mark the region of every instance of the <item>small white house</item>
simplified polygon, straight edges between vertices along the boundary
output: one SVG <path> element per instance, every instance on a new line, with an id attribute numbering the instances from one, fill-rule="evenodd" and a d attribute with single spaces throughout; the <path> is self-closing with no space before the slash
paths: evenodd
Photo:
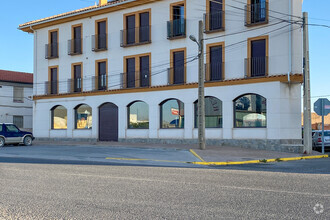
<path id="1" fill-rule="evenodd" d="M 222 144 L 276 150 L 292 144 L 301 144 L 301 101 L 302 65 L 301 0 L 168 0 L 128 0 L 112 1 L 100 0 L 98 5 L 21 24 L 18 29 L 34 34 L 34 116 L 34 134 L 37 138 L 69 140 L 129 141 L 179 143 L 195 143 L 197 139 L 197 129 L 198 49 L 197 44 L 189 39 L 189 35 L 198 36 L 198 22 L 203 19 L 204 25 L 206 118 L 206 138 L 210 144 Z"/>
<path id="2" fill-rule="evenodd" d="M 8 71 L 4 70 L 0 70 L 0 123 L 13 123 L 20 128 L 24 130 L 32 130 L 32 113 L 33 103 L 32 99 L 33 93 L 33 74 L 27 73 Z"/>

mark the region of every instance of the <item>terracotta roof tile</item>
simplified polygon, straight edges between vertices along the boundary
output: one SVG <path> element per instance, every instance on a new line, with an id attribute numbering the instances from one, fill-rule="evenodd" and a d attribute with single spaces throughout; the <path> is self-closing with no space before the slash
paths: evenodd
<path id="1" fill-rule="evenodd" d="M 129 0 L 116 0 L 118 1 L 109 2 L 105 5 L 101 6 L 96 5 L 87 7 L 64 13 L 48 17 L 32 21 L 24 23 L 24 24 L 19 25 L 20 28 L 26 26 L 32 25 L 40 22 L 44 22 L 49 20 L 58 18 L 70 15 L 72 15 L 83 12 L 87 12 L 91 10 L 105 7 L 109 5 L 115 5 Z"/>
<path id="2" fill-rule="evenodd" d="M 33 74 L 29 73 L 19 72 L 3 70 L 0 70 L 0 81 L 12 82 L 27 83 L 32 84 L 33 82 Z"/>

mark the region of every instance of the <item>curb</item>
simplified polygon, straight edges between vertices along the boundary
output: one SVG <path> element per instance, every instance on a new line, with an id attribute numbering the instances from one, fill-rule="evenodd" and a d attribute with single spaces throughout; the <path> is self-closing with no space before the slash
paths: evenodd
<path id="1" fill-rule="evenodd" d="M 312 159 L 316 159 L 327 158 L 330 156 L 328 155 L 321 155 L 317 156 L 305 156 L 301 157 L 283 158 L 259 160 L 244 161 L 230 162 L 192 162 L 192 164 L 200 165 L 213 166 L 233 165 L 251 164 L 266 163 L 272 162 L 291 161 L 303 160 Z"/>

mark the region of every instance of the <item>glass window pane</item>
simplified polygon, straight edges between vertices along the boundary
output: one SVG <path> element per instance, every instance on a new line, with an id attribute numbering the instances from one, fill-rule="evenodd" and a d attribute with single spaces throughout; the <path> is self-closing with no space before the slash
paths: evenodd
<path id="1" fill-rule="evenodd" d="M 214 97 L 205 97 L 205 128 L 222 128 L 222 101 Z M 194 103 L 195 109 L 195 128 L 198 128 L 198 101 Z"/>
<path id="2" fill-rule="evenodd" d="M 184 105 L 180 100 L 172 99 L 171 99 L 162 104 L 161 105 L 161 128 L 184 128 Z"/>
<path id="3" fill-rule="evenodd" d="M 235 101 L 235 127 L 239 128 L 244 127 L 248 127 L 246 128 L 253 127 L 251 128 L 258 127 L 266 127 L 266 99 L 263 97 L 259 95 L 251 94 L 250 94 L 242 96 Z"/>
<path id="4" fill-rule="evenodd" d="M 136 102 L 134 103 L 128 107 L 128 115 L 129 119 L 128 128 L 131 129 L 148 129 L 149 127 L 149 111 L 148 104 L 147 104 L 143 102 Z"/>
<path id="5" fill-rule="evenodd" d="M 61 106 L 58 106 L 52 110 L 52 129 L 56 129 L 54 130 L 61 129 L 67 129 L 67 109 L 65 107 Z"/>
<path id="6" fill-rule="evenodd" d="M 75 118 L 76 124 L 75 128 L 78 129 L 92 129 L 92 109 L 90 106 L 86 105 L 81 105 L 75 109 Z"/>

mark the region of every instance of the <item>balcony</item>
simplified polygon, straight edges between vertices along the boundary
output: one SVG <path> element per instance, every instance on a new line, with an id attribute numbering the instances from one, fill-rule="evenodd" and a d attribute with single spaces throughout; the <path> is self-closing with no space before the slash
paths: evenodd
<path id="1" fill-rule="evenodd" d="M 92 38 L 92 51 L 96 52 L 100 51 L 104 51 L 107 50 L 107 34 L 103 34 L 101 35 L 93 35 Z"/>
<path id="2" fill-rule="evenodd" d="M 144 27 L 137 27 L 139 28 L 121 30 L 121 47 L 125 47 L 138 45 L 151 43 L 151 26 L 146 26 Z"/>
<path id="3" fill-rule="evenodd" d="M 48 81 L 46 82 L 45 83 L 45 94 L 48 95 L 53 95 L 58 94 L 58 83 L 60 82 L 56 81 Z"/>
<path id="4" fill-rule="evenodd" d="M 263 3 L 253 4 L 249 4 L 245 6 L 245 26 L 250 26 L 260 24 L 264 24 L 268 23 L 268 2 L 261 2 Z"/>
<path id="5" fill-rule="evenodd" d="M 77 78 L 75 79 L 69 79 L 68 82 L 68 93 L 78 93 L 82 92 L 82 87 L 83 79 L 81 78 Z"/>
<path id="6" fill-rule="evenodd" d="M 68 55 L 77 55 L 82 54 L 82 39 L 71 39 L 73 40 L 68 40 Z"/>
<path id="7" fill-rule="evenodd" d="M 255 58 L 251 58 L 245 59 L 245 78 L 262 77 L 267 76 L 268 74 L 268 57 L 253 57 Z"/>
<path id="8" fill-rule="evenodd" d="M 45 59 L 51 59 L 58 58 L 58 43 L 53 43 L 51 44 L 46 44 L 45 47 Z"/>
<path id="9" fill-rule="evenodd" d="M 220 11 L 216 13 L 208 13 L 204 14 L 204 32 L 207 33 L 218 31 L 222 31 L 226 28 L 224 26 L 225 17 L 225 13 L 224 11 Z"/>
<path id="10" fill-rule="evenodd" d="M 184 67 L 176 67 L 172 68 L 168 68 L 168 85 L 176 85 L 185 84 L 186 82 L 185 76 L 186 72 L 186 68 Z"/>
<path id="11" fill-rule="evenodd" d="M 150 70 L 148 69 L 144 70 L 135 72 L 123 73 L 121 75 L 121 88 L 142 88 L 149 87 L 150 85 Z M 139 76 L 138 80 L 137 78 L 136 80 L 136 76 Z M 138 85 L 137 83 L 138 81 Z"/>
<path id="12" fill-rule="evenodd" d="M 221 81 L 224 79 L 225 63 L 223 62 L 219 62 L 215 63 L 211 63 L 205 64 L 205 81 L 208 82 L 217 81 Z"/>
<path id="13" fill-rule="evenodd" d="M 108 88 L 108 76 L 104 74 L 101 75 L 92 77 L 92 85 L 93 91 L 100 91 L 107 90 Z"/>
<path id="14" fill-rule="evenodd" d="M 167 24 L 167 38 L 170 39 L 182 38 L 186 37 L 186 19 L 175 19 L 177 20 L 168 21 Z"/>

